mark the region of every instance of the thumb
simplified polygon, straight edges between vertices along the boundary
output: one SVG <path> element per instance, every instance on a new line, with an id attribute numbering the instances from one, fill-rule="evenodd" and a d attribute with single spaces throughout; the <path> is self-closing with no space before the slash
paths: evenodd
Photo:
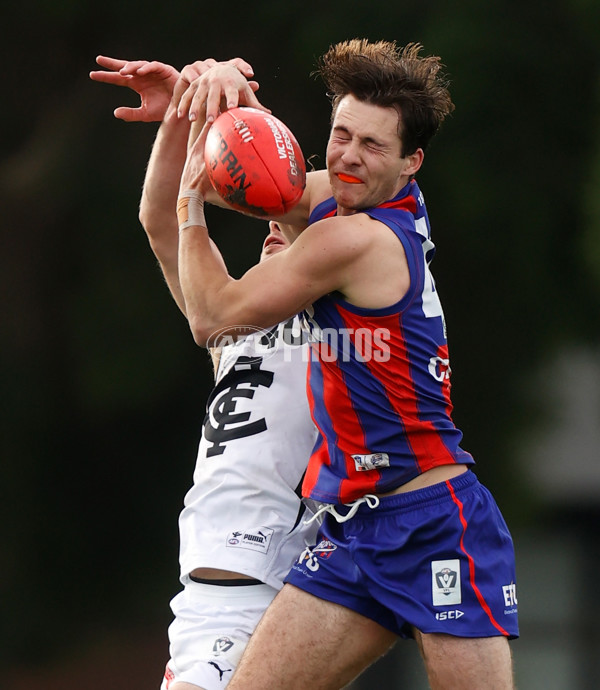
<path id="1" fill-rule="evenodd" d="M 137 108 L 123 107 L 119 107 L 114 110 L 114 114 L 115 118 L 120 119 L 124 121 L 131 122 L 138 122 L 143 120 L 141 109 Z"/>

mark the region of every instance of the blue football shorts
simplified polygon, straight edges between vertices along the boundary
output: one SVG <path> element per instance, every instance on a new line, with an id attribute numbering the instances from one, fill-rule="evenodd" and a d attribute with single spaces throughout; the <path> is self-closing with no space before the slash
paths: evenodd
<path id="1" fill-rule="evenodd" d="M 424 633 L 442 633 L 469 638 L 504 636 L 510 639 L 518 637 L 518 622 L 514 550 L 510 533 L 494 499 L 471 470 L 455 478 L 423 489 L 379 498 L 379 507 L 371 508 L 364 502 L 347 522 L 339 523 L 327 512 L 318 534 L 315 546 L 307 547 L 294 564 L 285 581 L 322 599 L 337 603 L 373 620 L 402 637 L 413 637 L 413 626 Z M 340 514 L 349 507 L 335 506 Z"/>

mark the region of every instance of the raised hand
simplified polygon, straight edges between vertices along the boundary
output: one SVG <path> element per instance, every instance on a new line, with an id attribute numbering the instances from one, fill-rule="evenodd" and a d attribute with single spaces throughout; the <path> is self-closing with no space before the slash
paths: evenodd
<path id="1" fill-rule="evenodd" d="M 130 122 L 161 122 L 171 101 L 174 88 L 180 76 L 178 70 L 167 64 L 155 61 L 147 61 L 143 60 L 129 61 L 102 56 L 98 56 L 96 62 L 106 70 L 98 70 L 90 72 L 90 78 L 95 81 L 127 87 L 139 94 L 141 101 L 140 106 L 136 108 L 122 106 L 115 109 L 114 114 L 117 118 Z"/>
<path id="2" fill-rule="evenodd" d="M 251 106 L 267 112 L 271 111 L 259 102 L 255 94 L 259 87 L 258 82 L 247 79 L 253 75 L 252 67 L 239 57 L 225 62 L 219 62 L 208 60 L 189 66 L 182 71 L 181 79 L 176 86 L 173 95 L 173 104 L 180 118 L 188 116 L 191 121 L 199 120 L 214 121 L 221 111 L 241 105 Z"/>

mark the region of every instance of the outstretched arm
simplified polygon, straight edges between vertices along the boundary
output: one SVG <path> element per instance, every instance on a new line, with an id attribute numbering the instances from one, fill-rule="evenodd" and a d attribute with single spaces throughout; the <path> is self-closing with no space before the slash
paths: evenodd
<path id="1" fill-rule="evenodd" d="M 185 313 L 185 305 L 180 287 L 177 262 L 178 248 L 178 228 L 176 212 L 177 196 L 181 174 L 185 160 L 189 126 L 189 122 L 173 117 L 167 117 L 161 124 L 154 143 L 146 171 L 140 204 L 139 219 L 146 233 L 152 250 L 158 261 L 168 287 L 179 308 Z"/>
<path id="2" fill-rule="evenodd" d="M 170 65 L 156 61 L 137 60 L 131 61 L 103 56 L 97 56 L 96 61 L 104 70 L 92 70 L 89 75 L 91 79 L 98 82 L 128 87 L 140 95 L 141 102 L 139 108 L 119 107 L 114 111 L 115 117 L 132 122 L 161 122 L 173 97 L 179 116 L 190 115 L 190 121 L 198 119 L 200 110 L 204 113 L 208 103 L 208 120 L 212 121 L 218 113 L 220 103 L 226 109 L 242 104 L 265 110 L 254 94 L 259 88 L 258 82 L 249 79 L 253 76 L 252 66 L 240 57 L 219 63 L 211 58 L 192 63 L 183 68 L 181 74 Z M 220 78 L 219 70 L 213 70 L 206 80 L 199 80 L 203 75 L 219 65 L 227 67 L 224 78 Z"/>
<path id="3" fill-rule="evenodd" d="M 178 263 L 179 238 L 176 209 L 178 192 L 182 172 L 185 161 L 190 125 L 189 119 L 177 117 L 176 110 L 178 101 L 175 94 L 185 91 L 196 80 L 217 63 L 211 59 L 199 61 L 184 67 L 174 88 L 174 96 L 165 113 L 154 144 L 146 172 L 140 205 L 139 217 L 148 237 L 152 249 L 158 260 L 168 286 L 177 304 L 185 315 L 186 309 L 179 278 Z M 235 68 L 252 72 L 249 64 L 237 59 Z M 209 197 L 216 196 L 212 188 L 209 193 Z"/>
<path id="4" fill-rule="evenodd" d="M 95 81 L 130 88 L 141 96 L 139 108 L 119 107 L 114 111 L 115 117 L 128 122 L 162 122 L 153 147 L 146 173 L 140 206 L 139 217 L 172 295 L 180 308 L 185 313 L 177 269 L 178 231 L 176 216 L 177 191 L 185 159 L 190 120 L 178 118 L 176 108 L 171 102 L 178 103 L 179 98 L 172 95 L 184 93 L 190 85 L 218 62 L 212 59 L 198 61 L 184 67 L 181 73 L 168 64 L 141 60 L 129 61 L 99 55 L 96 62 L 105 69 L 90 72 L 90 77 Z M 252 66 L 237 57 L 229 63 L 238 71 L 252 76 Z M 252 88 L 258 89 L 257 82 L 250 82 Z"/>
<path id="5" fill-rule="evenodd" d="M 178 185 L 185 158 L 189 124 L 174 117 L 161 125 L 152 150 L 146 173 L 140 206 L 139 218 L 145 230 L 151 247 L 158 261 L 167 284 L 178 306 L 183 310 L 183 300 L 180 292 L 177 269 L 177 246 L 178 240 L 175 210 Z M 89 77 L 96 81 L 129 88 L 140 95 L 140 104 L 139 108 L 119 107 L 114 112 L 115 117 L 130 122 L 161 122 L 167 113 L 175 86 L 178 82 L 189 85 L 175 68 L 164 63 L 139 60 L 131 61 L 99 56 L 96 62 L 106 69 L 91 72 Z M 201 70 L 194 71 L 187 67 L 187 75 L 197 77 Z"/>

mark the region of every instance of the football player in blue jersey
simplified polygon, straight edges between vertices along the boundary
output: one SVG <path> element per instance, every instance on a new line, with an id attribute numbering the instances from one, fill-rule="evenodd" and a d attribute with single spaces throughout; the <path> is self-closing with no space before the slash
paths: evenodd
<path id="1" fill-rule="evenodd" d="M 453 107 L 439 57 L 421 55 L 422 46 L 354 39 L 331 46 L 318 65 L 333 105 L 326 171 L 309 174 L 303 201 L 282 220 L 294 226 L 291 248 L 233 281 L 209 236 L 203 212 L 204 199 L 215 200 L 202 162 L 207 126 L 224 106 L 244 105 L 243 76 L 230 65 L 216 65 L 194 82 L 178 103 L 178 114 L 195 122 L 180 186 L 180 200 L 190 211 L 180 218 L 179 271 L 182 293 L 196 342 L 203 346 L 212 332 L 243 322 L 263 327 L 301 311 L 314 342 L 308 395 L 319 434 L 303 486 L 304 494 L 322 503 L 323 522 L 316 543 L 301 552 L 282 589 L 259 624 L 230 683 L 231 690 L 343 687 L 399 638 L 416 638 L 433 689 L 506 690 L 513 687 L 512 664 L 508 640 L 518 636 L 514 554 L 511 536 L 493 498 L 473 473 L 474 458 L 460 446 L 462 435 L 451 418 L 450 365 L 443 311 L 430 266 L 434 251 L 424 199 L 415 178 L 422 165 L 427 145 Z"/>

